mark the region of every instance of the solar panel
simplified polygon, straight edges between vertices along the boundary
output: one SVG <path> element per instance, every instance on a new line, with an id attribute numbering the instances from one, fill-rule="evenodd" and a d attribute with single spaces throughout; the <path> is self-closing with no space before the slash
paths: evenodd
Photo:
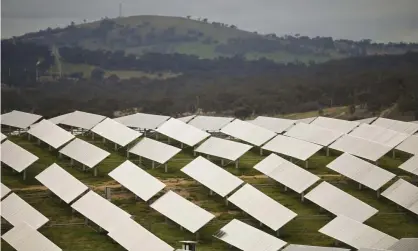
<path id="1" fill-rule="evenodd" d="M 311 124 L 325 128 L 345 134 L 348 133 L 358 126 L 360 123 L 353 121 L 348 121 L 339 119 L 324 117 L 319 117 L 310 123 Z"/>
<path id="2" fill-rule="evenodd" d="M 187 116 L 178 118 L 177 119 L 185 123 L 187 123 L 193 119 L 193 118 L 197 116 L 195 115 L 189 115 L 191 116 Z"/>
<path id="3" fill-rule="evenodd" d="M 134 114 L 116 118 L 114 120 L 120 123 L 132 128 L 137 128 L 145 130 L 153 130 L 165 122 L 171 117 L 167 116 L 158 115 L 150 114 L 140 113 L 136 113 Z"/>
<path id="4" fill-rule="evenodd" d="M 350 135 L 379 143 L 393 148 L 398 145 L 406 139 L 407 139 L 409 135 L 381 127 L 371 125 L 363 124 L 351 131 Z"/>
<path id="5" fill-rule="evenodd" d="M 89 188 L 58 165 L 54 163 L 35 177 L 35 178 L 55 194 L 68 204 L 79 196 Z"/>
<path id="6" fill-rule="evenodd" d="M 274 154 L 269 155 L 253 167 L 264 174 L 298 193 L 302 193 L 320 179 L 319 177 L 292 163 Z"/>
<path id="7" fill-rule="evenodd" d="M 111 154 L 87 142 L 77 138 L 72 141 L 58 152 L 62 154 L 68 156 L 68 157 L 77 161 L 90 168 L 94 167 Z"/>
<path id="8" fill-rule="evenodd" d="M 314 120 L 318 118 L 319 117 L 310 117 L 308 118 L 298 119 L 296 123 L 304 123 L 309 124 L 313 122 Z"/>
<path id="9" fill-rule="evenodd" d="M 225 126 L 234 120 L 234 118 L 228 117 L 223 117 L 203 116 L 197 116 L 193 118 L 193 119 L 186 123 L 207 132 L 216 132 L 220 130 L 221 130 L 221 128 Z"/>
<path id="10" fill-rule="evenodd" d="M 290 128 L 295 124 L 294 120 L 278 118 L 262 116 L 258 116 L 258 117 L 251 121 L 251 123 L 259 126 L 269 130 L 276 133 L 282 133 Z"/>
<path id="11" fill-rule="evenodd" d="M 346 153 L 344 153 L 336 159 L 327 165 L 327 167 L 351 179 L 372 189 L 376 191 L 396 176 L 396 175 L 389 172 L 383 169 L 368 162 Z"/>
<path id="12" fill-rule="evenodd" d="M 382 193 L 382 197 L 383 196 L 397 204 L 418 215 L 418 187 L 402 179 L 399 179 Z"/>
<path id="13" fill-rule="evenodd" d="M 297 139 L 281 135 L 278 135 L 262 147 L 262 149 L 281 154 L 296 158 L 297 159 L 305 161 L 320 150 L 322 146 L 312 143 Z"/>
<path id="14" fill-rule="evenodd" d="M 147 201 L 156 194 L 162 190 L 166 185 L 160 181 L 156 178 L 146 172 L 131 162 L 127 160 L 115 169 L 108 174 L 108 175 L 120 183 L 120 184 L 128 189 L 143 200 Z"/>
<path id="15" fill-rule="evenodd" d="M 18 251 L 31 251 L 36 250 L 41 251 L 61 251 L 62 249 L 60 248 L 39 232 L 35 229 L 27 224 L 22 223 L 14 227 L 4 234 L 3 233 L 2 238 L 11 246 Z"/>
<path id="16" fill-rule="evenodd" d="M 225 134 L 238 139 L 256 146 L 260 146 L 266 142 L 271 139 L 276 135 L 274 132 L 248 122 L 236 119 L 221 129 L 221 132 Z"/>
<path id="17" fill-rule="evenodd" d="M 127 250 L 130 251 L 144 250 L 161 251 L 171 251 L 175 249 L 172 247 L 140 225 L 133 220 L 129 220 L 127 221 L 123 221 L 123 224 L 122 224 L 108 233 L 109 238 L 110 237 Z"/>
<path id="18" fill-rule="evenodd" d="M 121 209 L 93 191 L 89 191 L 89 192 L 79 199 L 72 204 L 71 207 L 102 228 L 107 231 L 110 232 L 115 229 L 122 225 L 127 221 L 131 220 L 131 215 Z"/>
<path id="19" fill-rule="evenodd" d="M 234 219 L 217 232 L 214 237 L 223 241 L 241 250 L 247 251 L 251 250 L 266 251 L 276 251 L 280 249 L 287 244 L 283 241 L 254 227 L 251 226 L 236 219 Z"/>
<path id="20" fill-rule="evenodd" d="M 359 222 L 363 222 L 370 218 L 379 211 L 363 202 L 355 197 L 324 181 L 308 193 L 304 197 L 309 200 L 335 215 L 344 215 Z"/>
<path id="21" fill-rule="evenodd" d="M 64 114 L 48 119 L 49 121 L 55 124 L 60 124 L 61 122 L 62 121 L 69 115 L 72 113 L 66 113 L 68 114 Z"/>
<path id="22" fill-rule="evenodd" d="M 154 202 L 151 207 L 168 218 L 172 220 L 188 230 L 193 233 L 197 231 L 215 217 L 214 215 L 210 213 L 172 191 L 168 191 L 168 192 Z"/>
<path id="23" fill-rule="evenodd" d="M 289 129 L 284 135 L 313 143 L 324 146 L 327 146 L 342 136 L 343 134 L 339 132 L 320 127 L 312 124 L 298 123 L 298 124 Z"/>
<path id="24" fill-rule="evenodd" d="M 165 144 L 160 142 L 152 139 L 147 138 L 143 138 L 143 139 L 130 149 L 129 152 L 134 154 L 157 162 L 161 164 L 164 164 L 172 158 L 182 150 L 178 148 L 167 144 Z"/>
<path id="25" fill-rule="evenodd" d="M 416 155 L 418 155 L 418 135 L 411 135 L 409 137 L 396 147 L 396 149 L 401 151 Z"/>
<path id="26" fill-rule="evenodd" d="M 389 250 L 396 251 L 414 251 L 418 250 L 418 238 L 402 238 L 389 248 Z"/>
<path id="27" fill-rule="evenodd" d="M 35 137 L 56 149 L 60 147 L 75 137 L 75 136 L 51 122 L 47 120 L 43 120 L 33 126 L 28 130 L 28 134 L 29 134 Z"/>
<path id="28" fill-rule="evenodd" d="M 229 201 L 262 223 L 270 228 L 275 231 L 279 230 L 284 225 L 297 216 L 297 214 L 287 208 L 250 185 L 246 184 L 228 198 L 228 202 Z"/>
<path id="29" fill-rule="evenodd" d="M 377 120 L 372 123 L 372 125 L 383 127 L 389 129 L 403 133 L 408 134 L 413 134 L 417 132 L 418 132 L 418 125 L 414 123 L 388 119 L 384 118 L 378 118 Z"/>
<path id="30" fill-rule="evenodd" d="M 1 216 L 11 224 L 14 226 L 17 226 L 22 223 L 26 223 L 35 229 L 37 229 L 41 227 L 48 222 L 48 219 L 29 204 L 22 199 L 14 193 L 12 193 L 5 198 L 1 203 Z"/>
<path id="31" fill-rule="evenodd" d="M 14 110 L 14 111 L 7 113 L 1 115 L 0 123 L 3 125 L 24 129 L 28 128 L 31 125 L 42 118 L 42 116 L 34 114 L 18 111 Z"/>
<path id="32" fill-rule="evenodd" d="M 214 137 L 210 137 L 209 139 L 205 141 L 195 149 L 195 152 L 206 154 L 233 161 L 235 161 L 238 159 L 253 147 L 250 145 L 223 139 Z"/>
<path id="33" fill-rule="evenodd" d="M 387 146 L 361 138 L 348 135 L 344 135 L 328 147 L 330 148 L 339 151 L 347 153 L 366 159 L 373 161 L 377 161 L 386 154 L 393 148 Z"/>
<path id="34" fill-rule="evenodd" d="M 1 184 L 1 188 L 0 186 L 1 194 L 1 199 L 2 199 L 11 192 L 11 189 L 10 189 L 2 183 Z"/>
<path id="35" fill-rule="evenodd" d="M 415 155 L 399 166 L 399 168 L 408 172 L 414 174 L 418 176 L 418 155 Z"/>
<path id="36" fill-rule="evenodd" d="M 221 196 L 225 197 L 243 183 L 242 180 L 202 157 L 198 157 L 181 169 L 181 171 L 199 182 Z"/>
<path id="37" fill-rule="evenodd" d="M 7 139 L 7 136 L 2 133 L 0 133 L 1 135 L 1 140 L 0 141 L 3 142 L 3 140 Z"/>
<path id="38" fill-rule="evenodd" d="M 59 124 L 61 124 L 73 127 L 89 130 L 106 118 L 105 116 L 80 111 L 76 111 L 69 114 L 63 119 L 61 120 Z"/>
<path id="39" fill-rule="evenodd" d="M 319 230 L 319 232 L 345 243 L 357 249 L 364 248 L 386 249 L 388 248 L 398 241 L 397 239 L 382 232 L 381 232 L 362 223 L 354 220 L 342 215 L 335 218 L 330 222 Z"/>
<path id="40" fill-rule="evenodd" d="M 355 122 L 357 122 L 361 124 L 370 124 L 376 120 L 378 118 L 376 117 L 372 117 L 370 118 L 366 118 L 358 120 L 355 120 Z"/>
<path id="41" fill-rule="evenodd" d="M 190 125 L 173 118 L 171 118 L 163 124 L 156 129 L 156 131 L 164 135 L 192 147 L 210 136 L 210 134 Z"/>
<path id="42" fill-rule="evenodd" d="M 101 122 L 92 129 L 91 131 L 123 147 L 130 143 L 142 135 L 141 133 L 125 126 L 125 125 L 121 124 L 110 118 L 107 118 Z"/>
<path id="43" fill-rule="evenodd" d="M 350 249 L 343 248 L 329 247 L 314 246 L 300 245 L 290 244 L 281 251 L 350 251 Z"/>
<path id="44" fill-rule="evenodd" d="M 1 144 L 1 161 L 18 172 L 21 172 L 38 160 L 38 157 L 12 142 L 8 140 L 7 140 Z"/>

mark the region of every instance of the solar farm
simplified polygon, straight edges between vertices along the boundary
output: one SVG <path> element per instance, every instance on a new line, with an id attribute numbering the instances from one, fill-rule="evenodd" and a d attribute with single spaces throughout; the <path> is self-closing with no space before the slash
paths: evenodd
<path id="1" fill-rule="evenodd" d="M 141 113 L 115 118 L 78 111 L 51 118 L 19 111 L 1 114 L 2 131 L 1 136 L 1 250 L 84 251 L 137 251 L 142 250 L 165 251 L 181 250 L 308 251 L 418 251 L 418 123 L 379 118 L 351 121 L 322 117 L 294 120 L 261 116 L 249 121 L 232 118 L 195 115 L 181 118 Z"/>

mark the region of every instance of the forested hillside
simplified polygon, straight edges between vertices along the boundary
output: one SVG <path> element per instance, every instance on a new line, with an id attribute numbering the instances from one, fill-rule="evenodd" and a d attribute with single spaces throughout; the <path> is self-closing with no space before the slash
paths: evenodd
<path id="1" fill-rule="evenodd" d="M 48 116 L 56 115 L 77 109 L 111 116 L 114 111 L 136 108 L 145 112 L 175 115 L 184 112 L 193 112 L 199 109 L 244 117 L 254 114 L 263 114 L 278 115 L 285 113 L 320 110 L 326 107 L 341 105 L 362 106 L 371 111 L 379 111 L 397 103 L 401 112 L 418 112 L 418 53 L 409 53 L 402 55 L 358 57 L 341 60 L 335 60 L 320 64 L 304 64 L 300 63 L 280 64 L 267 60 L 249 61 L 242 57 L 222 58 L 212 60 L 177 54 L 171 55 L 155 53 L 149 53 L 139 58 L 126 56 L 105 52 L 91 52 L 77 49 L 81 55 L 75 54 L 74 48 L 61 49 L 62 58 L 75 63 L 88 63 L 96 66 L 89 78 L 77 76 L 66 76 L 47 81 L 36 79 L 37 74 L 43 76 L 48 74 L 48 69 L 54 64 L 47 47 L 25 44 L 2 42 L 2 51 L 9 51 L 2 55 L 2 112 L 17 109 L 30 111 Z M 163 71 L 177 72 L 176 77 L 165 79 L 138 78 L 120 79 L 115 75 L 107 76 L 103 73 L 109 69 L 116 69 L 144 70 L 150 74 Z M 16 47 L 34 48 L 22 51 Z M 91 53 L 84 57 L 83 53 Z"/>
<path id="2" fill-rule="evenodd" d="M 292 62 L 324 62 L 328 60 L 359 56 L 389 54 L 402 54 L 409 51 L 418 51 L 418 44 L 394 43 L 374 43 L 366 38 L 360 41 L 354 41 L 341 39 L 335 40 L 330 37 L 309 37 L 297 34 L 293 36 L 278 36 L 274 34 L 259 34 L 255 31 L 250 32 L 241 30 L 233 24 L 226 24 L 204 18 L 194 19 L 190 18 L 158 16 L 134 16 L 112 19 L 105 19 L 91 23 L 76 24 L 71 22 L 66 28 L 47 29 L 27 34 L 13 39 L 19 41 L 29 41 L 50 46 L 65 47 L 79 47 L 90 50 L 102 50 L 122 53 L 128 55 L 136 56 L 148 53 L 156 53 L 171 54 L 176 53 L 192 55 L 202 58 L 232 57 L 237 55 L 253 60 L 264 58 L 283 63 Z"/>

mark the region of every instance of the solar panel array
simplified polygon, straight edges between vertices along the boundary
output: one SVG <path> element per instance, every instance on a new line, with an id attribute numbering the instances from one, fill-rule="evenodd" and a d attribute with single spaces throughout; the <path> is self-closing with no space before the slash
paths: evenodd
<path id="1" fill-rule="evenodd" d="M 155 201 L 151 206 L 151 207 L 165 216 L 191 232 L 194 233 L 205 225 L 215 217 L 214 215 L 191 202 L 179 195 L 172 191 L 168 191 L 168 192 Z"/>
<path id="2" fill-rule="evenodd" d="M 165 188 L 165 184 L 160 181 L 137 166 L 131 162 L 127 160 L 115 169 L 109 173 L 109 176 L 117 181 L 124 187 L 128 189 L 143 200 L 148 201 L 152 197 Z"/>
<path id="3" fill-rule="evenodd" d="M 397 239 L 384 233 L 379 231 L 364 224 L 342 215 L 339 215 L 326 225 L 318 231 L 322 233 L 347 244 L 357 249 L 364 248 L 387 249 L 398 241 Z"/>
<path id="4" fill-rule="evenodd" d="M 91 131 L 99 135 L 104 138 L 109 140 L 123 147 L 124 147 L 142 135 L 141 133 L 125 126 L 125 125 L 121 124 L 110 118 L 107 118 L 104 120 L 94 127 L 93 127 Z"/>
<path id="5" fill-rule="evenodd" d="M 47 120 L 43 120 L 41 121 L 30 128 L 27 133 L 35 137 L 56 149 L 57 149 L 65 144 L 74 138 L 74 137 L 75 136 L 70 133 L 51 122 Z"/>
<path id="6" fill-rule="evenodd" d="M 284 135 L 294 138 L 324 146 L 328 146 L 343 135 L 342 133 L 317 126 L 312 124 L 298 123 L 298 124 L 289 129 Z"/>
<path id="7" fill-rule="evenodd" d="M 217 132 L 221 130 L 221 128 L 222 128 L 234 120 L 234 118 L 228 117 L 223 117 L 203 116 L 200 115 L 193 118 L 189 121 L 184 123 L 186 123 L 204 131 L 211 132 Z"/>
<path id="8" fill-rule="evenodd" d="M 1 136 L 0 141 L 3 142 L 3 140 L 7 139 L 7 136 L 2 133 L 1 132 L 0 134 L 2 134 L 0 136 L 0 138 Z"/>
<path id="9" fill-rule="evenodd" d="M 276 133 L 261 127 L 248 122 L 236 119 L 221 129 L 221 132 L 234 138 L 238 139 L 256 146 L 260 146 L 266 142 L 274 137 Z"/>
<path id="10" fill-rule="evenodd" d="M 110 155 L 110 153 L 98 147 L 80 139 L 76 138 L 76 139 L 72 141 L 58 152 L 62 154 L 83 164 L 90 168 L 94 167 Z"/>
<path id="11" fill-rule="evenodd" d="M 104 116 L 80 111 L 75 111 L 73 112 L 68 114 L 58 123 L 60 124 L 77 128 L 86 129 L 84 130 L 89 130 L 91 129 L 98 124 L 107 117 Z"/>
<path id="12" fill-rule="evenodd" d="M 402 179 L 399 179 L 382 193 L 382 196 L 390 200 L 412 212 L 418 215 L 418 187 Z"/>
<path id="13" fill-rule="evenodd" d="M 162 134 L 168 137 L 178 141 L 192 147 L 210 136 L 210 134 L 176 119 L 172 118 L 163 124 L 156 129 L 157 132 Z"/>
<path id="14" fill-rule="evenodd" d="M 305 118 L 296 120 L 297 122 L 295 123 L 304 123 L 309 124 L 313 122 L 314 120 L 318 118 L 319 117 L 307 117 L 309 118 Z"/>
<path id="15" fill-rule="evenodd" d="M 327 167 L 355 181 L 372 189 L 376 191 L 388 182 L 395 177 L 395 175 L 383 169 L 368 162 L 346 153 L 345 153 L 327 165 Z"/>
<path id="16" fill-rule="evenodd" d="M 35 250 L 50 251 L 61 251 L 62 249 L 60 248 L 39 232 L 34 228 L 29 225 L 24 223 L 19 223 L 21 224 L 15 226 L 7 232 L 0 237 L 4 240 L 17 251 L 31 251 Z"/>
<path id="17" fill-rule="evenodd" d="M 1 197 L 0 199 L 2 199 L 11 192 L 11 189 L 6 186 L 2 183 L 1 184 L 0 190 L 1 192 Z"/>
<path id="18" fill-rule="evenodd" d="M 370 218 L 379 211 L 358 199 L 334 186 L 325 181 L 317 186 L 307 194 L 306 193 L 305 198 L 313 202 L 328 211 L 336 215 L 344 215 L 359 222 L 363 222 Z"/>
<path id="19" fill-rule="evenodd" d="M 379 160 L 382 157 L 389 152 L 393 148 L 381 144 L 357 137 L 349 135 L 344 135 L 328 147 L 329 148 L 346 153 L 348 153 L 368 160 L 375 161 Z"/>
<path id="20" fill-rule="evenodd" d="M 253 167 L 264 174 L 298 193 L 302 193 L 320 179 L 319 177 L 292 163 L 274 154 L 269 155 Z"/>
<path id="21" fill-rule="evenodd" d="M 66 171 L 58 165 L 54 163 L 35 177 L 35 178 L 64 201 L 68 204 L 70 203 L 87 190 L 89 188 L 81 182 Z"/>
<path id="22" fill-rule="evenodd" d="M 284 132 L 291 128 L 295 123 L 295 121 L 294 120 L 278 118 L 262 116 L 258 116 L 258 117 L 251 121 L 251 123 L 267 129 L 271 131 L 279 134 Z"/>
<path id="23" fill-rule="evenodd" d="M 24 129 L 28 128 L 31 125 L 42 118 L 42 116 L 35 114 L 28 113 L 14 110 L 14 111 L 7 113 L 1 115 L 0 123 L 3 125 Z"/>
<path id="24" fill-rule="evenodd" d="M 371 118 L 366 118 L 358 120 L 354 120 L 357 122 L 361 124 L 370 124 L 376 120 L 378 118 L 376 117 L 369 117 Z"/>
<path id="25" fill-rule="evenodd" d="M 354 121 L 350 121 L 332 118 L 324 117 L 318 117 L 310 123 L 310 124 L 318 126 L 325 128 L 345 134 L 348 133 L 358 126 L 360 123 Z"/>
<path id="26" fill-rule="evenodd" d="M 189 115 L 191 116 L 187 116 L 178 118 L 177 119 L 185 123 L 187 123 L 193 119 L 193 118 L 197 116 L 195 115 Z"/>
<path id="27" fill-rule="evenodd" d="M 8 140 L 7 140 L 1 144 L 1 161 L 13 169 L 18 172 L 21 172 L 38 160 L 39 158 L 18 145 Z"/>
<path id="28" fill-rule="evenodd" d="M 287 208 L 247 183 L 227 199 L 236 206 L 256 219 L 276 232 L 278 230 L 294 218 L 295 218 L 297 214 Z"/>
<path id="29" fill-rule="evenodd" d="M 236 219 L 234 219 L 228 223 L 228 224 L 221 228 L 219 232 L 213 236 L 241 250 L 249 250 L 272 251 L 276 251 L 280 249 L 287 244 L 283 241 L 260 230 Z"/>
<path id="30" fill-rule="evenodd" d="M 143 139 L 130 149 L 129 148 L 129 153 L 131 153 L 157 162 L 161 164 L 165 164 L 169 160 L 181 151 L 181 149 L 167 144 L 165 144 L 155 140 L 147 138 L 143 138 Z"/>
<path id="31" fill-rule="evenodd" d="M 48 222 L 48 219 L 29 204 L 22 199 L 17 195 L 15 193 L 11 193 L 11 194 L 1 201 L 1 216 L 6 220 L 13 226 L 17 226 L 22 223 L 25 223 L 35 229 L 39 228 Z"/>
<path id="32" fill-rule="evenodd" d="M 287 246 L 281 251 L 350 251 L 350 250 L 345 248 L 329 247 L 314 246 L 300 245 L 291 244 Z"/>
<path id="33" fill-rule="evenodd" d="M 379 118 L 373 122 L 372 125 L 378 126 L 396 131 L 410 135 L 415 133 L 418 132 L 418 125 L 414 123 L 395 120 L 384 118 Z"/>
<path id="34" fill-rule="evenodd" d="M 363 124 L 351 131 L 349 135 L 372 141 L 384 145 L 394 148 L 406 139 L 407 139 L 409 135 L 388 129 L 377 126 L 371 125 Z"/>
<path id="35" fill-rule="evenodd" d="M 134 114 L 116 118 L 114 120 L 128 127 L 141 129 L 144 130 L 154 130 L 159 126 L 168 120 L 171 117 L 167 116 L 150 114 L 140 113 L 136 113 Z"/>
<path id="36" fill-rule="evenodd" d="M 195 152 L 206 154 L 228 160 L 235 161 L 238 159 L 253 147 L 250 145 L 214 137 L 210 137 L 209 139 L 205 141 L 195 149 Z"/>
<path id="37" fill-rule="evenodd" d="M 394 251 L 413 251 L 417 250 L 418 246 L 418 238 L 402 238 L 389 248 L 389 250 Z"/>
<path id="38" fill-rule="evenodd" d="M 416 155 L 412 157 L 405 162 L 400 165 L 399 168 L 410 173 L 418 176 L 418 155 Z"/>
<path id="39" fill-rule="evenodd" d="M 322 146 L 312 143 L 297 139 L 281 135 L 278 135 L 262 147 L 262 149 L 281 154 L 285 155 L 301 160 L 305 161 L 319 151 L 322 147 Z"/>
<path id="40" fill-rule="evenodd" d="M 418 135 L 411 135 L 409 137 L 396 147 L 396 149 L 401 151 L 416 155 L 418 155 Z"/>
<path id="41" fill-rule="evenodd" d="M 208 160 L 202 157 L 198 157 L 181 169 L 182 172 L 186 174 L 213 191 L 223 197 L 227 196 L 230 193 L 243 183 L 243 181 L 237 177 L 231 174 L 220 167 L 214 164 Z"/>

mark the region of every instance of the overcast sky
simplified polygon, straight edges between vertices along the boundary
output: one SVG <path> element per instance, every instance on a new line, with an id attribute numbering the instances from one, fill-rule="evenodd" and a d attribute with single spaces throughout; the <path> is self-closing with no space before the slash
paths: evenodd
<path id="1" fill-rule="evenodd" d="M 117 17 L 119 3 L 123 2 L 123 15 L 159 15 L 205 17 L 212 21 L 218 21 L 236 25 L 241 29 L 263 33 L 275 33 L 279 35 L 298 33 L 302 35 L 315 36 L 331 36 L 335 38 L 346 38 L 356 40 L 366 38 L 384 42 L 395 41 L 418 42 L 418 0 L 205 0 L 83 0 L 1 0 L 1 33 L 2 38 L 14 36 L 49 27 L 66 26 L 72 21 L 79 23 L 84 19 L 91 20 L 96 20 L 106 16 L 111 17 Z"/>

